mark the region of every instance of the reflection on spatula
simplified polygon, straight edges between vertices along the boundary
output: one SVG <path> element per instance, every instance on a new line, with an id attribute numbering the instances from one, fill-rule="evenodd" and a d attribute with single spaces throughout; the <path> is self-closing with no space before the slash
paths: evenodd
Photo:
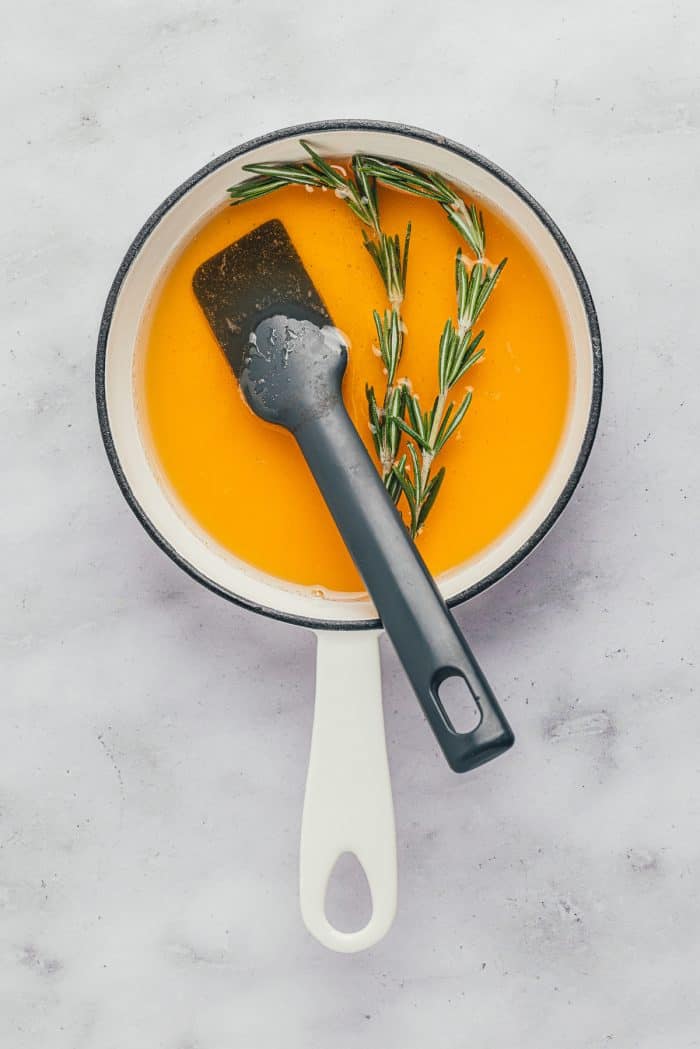
<path id="1" fill-rule="evenodd" d="M 252 409 L 260 417 L 289 429 L 295 437 L 368 590 L 450 766 L 459 773 L 475 767 L 509 749 L 514 738 L 503 713 L 387 493 L 377 471 L 342 402 L 341 385 L 347 362 L 347 345 L 339 334 L 280 221 L 273 221 L 259 227 L 199 267 L 193 279 L 194 291 Z M 456 732 L 441 702 L 440 691 L 447 679 L 461 679 L 466 701 L 469 696 L 479 709 L 479 724 L 469 732 Z"/>

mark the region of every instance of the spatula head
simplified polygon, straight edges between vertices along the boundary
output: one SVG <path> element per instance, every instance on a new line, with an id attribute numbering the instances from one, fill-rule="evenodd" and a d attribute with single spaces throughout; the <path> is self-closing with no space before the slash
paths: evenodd
<path id="1" fill-rule="evenodd" d="M 240 375 L 250 336 L 262 321 L 275 315 L 311 322 L 319 328 L 333 323 L 320 295 L 314 286 L 282 223 L 278 220 L 271 220 L 258 227 L 205 262 L 196 271 L 193 278 L 193 289 L 213 331 L 236 375 Z"/>
<path id="2" fill-rule="evenodd" d="M 347 349 L 345 336 L 329 324 L 321 328 L 309 321 L 277 315 L 262 321 L 256 328 L 254 339 L 246 350 L 239 379 L 241 389 L 252 410 L 263 419 L 285 427 L 295 433 L 304 422 L 317 420 L 334 411 L 342 399 L 341 386 L 347 362 Z"/>

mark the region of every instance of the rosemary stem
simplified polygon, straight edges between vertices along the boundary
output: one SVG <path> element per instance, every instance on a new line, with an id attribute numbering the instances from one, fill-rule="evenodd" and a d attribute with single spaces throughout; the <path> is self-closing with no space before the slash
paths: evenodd
<path id="1" fill-rule="evenodd" d="M 422 456 L 421 473 L 421 486 L 424 488 L 428 481 L 431 467 L 435 456 L 435 452 L 424 452 Z"/>
<path id="2" fill-rule="evenodd" d="M 380 457 L 380 462 L 383 481 L 390 474 L 394 464 L 394 457 L 388 443 L 387 429 L 385 425 L 381 444 Z M 386 423 L 392 387 L 388 386 L 386 390 L 380 414 L 383 422 Z"/>
<path id="3" fill-rule="evenodd" d="M 430 471 L 435 455 L 434 448 L 443 418 L 446 403 L 447 391 L 441 391 L 438 397 L 428 441 L 431 450 L 422 452 L 421 475 L 421 488 L 424 490 L 429 478 Z"/>

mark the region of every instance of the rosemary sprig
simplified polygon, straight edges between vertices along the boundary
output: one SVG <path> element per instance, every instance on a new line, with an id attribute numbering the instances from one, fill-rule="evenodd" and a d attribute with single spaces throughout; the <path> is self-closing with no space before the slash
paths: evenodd
<path id="1" fill-rule="evenodd" d="M 474 204 L 468 205 L 437 172 L 425 172 L 403 163 L 391 162 L 372 156 L 362 156 L 361 165 L 364 172 L 378 182 L 400 191 L 436 201 L 464 239 L 475 256 L 475 260 L 468 260 L 458 250 L 455 269 L 457 305 L 457 325 L 448 319 L 442 332 L 438 355 L 438 393 L 430 411 L 422 412 L 417 394 L 405 389 L 401 413 L 392 422 L 409 437 L 408 452 L 392 469 L 393 476 L 404 495 L 409 509 L 411 534 L 415 538 L 427 519 L 444 479 L 444 467 L 431 476 L 435 458 L 460 425 L 471 403 L 472 391 L 468 390 L 458 405 L 454 402 L 448 403 L 449 394 L 464 375 L 484 355 L 481 346 L 483 331 L 473 336 L 473 329 L 506 264 L 505 258 L 494 270 L 485 259 L 486 239 L 483 217 Z"/>
<path id="2" fill-rule="evenodd" d="M 448 396 L 467 371 L 483 357 L 483 330 L 474 335 L 473 328 L 495 286 L 506 263 L 505 258 L 495 270 L 478 263 L 471 265 L 457 250 L 455 276 L 457 305 L 457 326 L 450 320 L 446 321 L 440 340 L 438 354 L 438 393 L 429 412 L 422 412 L 418 395 L 404 389 L 404 408 L 407 418 L 400 414 L 392 422 L 411 439 L 408 445 L 410 463 L 405 455 L 393 468 L 394 479 L 404 495 L 409 509 L 411 535 L 415 538 L 425 523 L 444 479 L 445 466 L 431 476 L 434 460 L 460 425 L 471 403 L 473 390 L 468 389 L 458 405 L 454 400 L 448 404 Z"/>
<path id="3" fill-rule="evenodd" d="M 412 224 L 408 222 L 402 247 L 398 234 L 391 236 L 384 233 L 380 229 L 376 238 L 369 237 L 363 228 L 364 245 L 375 263 L 386 289 L 389 300 L 392 306 L 400 306 L 405 296 L 407 269 Z"/>
<path id="4" fill-rule="evenodd" d="M 363 172 L 362 179 L 357 181 L 331 165 L 318 154 L 306 140 L 299 141 L 312 162 L 281 164 L 272 162 L 245 164 L 244 169 L 258 176 L 229 188 L 228 192 L 232 205 L 238 205 L 265 195 L 290 184 L 296 184 L 331 190 L 344 201 L 355 215 L 378 234 L 380 230 L 375 187 Z"/>
<path id="5" fill-rule="evenodd" d="M 401 430 L 398 424 L 399 419 L 403 420 L 404 410 L 404 385 L 388 388 L 381 406 L 377 402 L 374 386 L 366 385 L 369 417 L 369 425 L 380 466 L 382 477 L 388 490 L 392 493 L 396 493 L 396 485 L 392 483 L 401 437 Z"/>
<path id="6" fill-rule="evenodd" d="M 360 154 L 352 158 L 352 175 L 326 162 L 305 140 L 300 141 L 310 160 L 292 164 L 260 163 L 245 166 L 255 177 L 228 190 L 233 205 L 253 200 L 292 183 L 334 191 L 363 224 L 363 242 L 379 272 L 390 304 L 384 312 L 373 311 L 379 352 L 387 378 L 381 404 L 372 385 L 366 387 L 370 428 L 386 489 L 396 504 L 403 494 L 409 509 L 411 534 L 415 538 L 427 519 L 445 478 L 444 465 L 433 475 L 434 460 L 459 427 L 471 403 L 472 392 L 469 388 L 460 402 L 448 401 L 449 394 L 472 366 L 483 356 L 483 331 L 472 332 L 507 262 L 505 258 L 494 269 L 486 258 L 486 238 L 483 217 L 474 204 L 467 204 L 437 172 L 425 172 L 406 164 Z M 418 395 L 396 379 L 403 350 L 405 327 L 400 312 L 405 295 L 411 224 L 407 228 L 402 245 L 399 235 L 388 236 L 381 228 L 376 189 L 377 183 L 437 202 L 472 251 L 474 259 L 466 259 L 458 249 L 455 268 L 457 322 L 445 322 L 438 349 L 438 393 L 429 412 L 422 412 Z M 408 436 L 407 452 L 401 453 L 401 434 Z"/>
<path id="7" fill-rule="evenodd" d="M 458 250 L 455 263 L 456 276 L 458 328 L 461 334 L 472 329 L 492 292 L 508 260 L 503 258 L 495 270 L 481 262 L 472 263 L 463 257 L 462 252 Z"/>
<path id="8" fill-rule="evenodd" d="M 485 232 L 482 215 L 473 204 L 466 205 L 460 195 L 436 172 L 427 173 L 404 163 L 386 161 L 373 156 L 362 156 L 362 164 L 364 171 L 378 182 L 400 191 L 436 201 L 441 206 L 447 217 L 467 243 L 478 260 L 485 257 Z"/>
<path id="9" fill-rule="evenodd" d="M 365 234 L 364 243 L 382 278 L 390 305 L 382 314 L 375 310 L 373 314 L 377 336 L 377 348 L 383 364 L 386 378 L 381 404 L 378 403 L 374 387 L 366 385 L 370 428 L 378 457 L 383 481 L 394 503 L 400 498 L 401 490 L 392 471 L 397 462 L 401 435 L 398 420 L 404 417 L 404 386 L 396 383 L 397 371 L 403 352 L 405 328 L 401 315 L 401 307 L 405 294 L 411 226 L 409 221 L 402 246 L 398 235 L 391 237 L 380 231 L 377 239 L 373 240 Z"/>

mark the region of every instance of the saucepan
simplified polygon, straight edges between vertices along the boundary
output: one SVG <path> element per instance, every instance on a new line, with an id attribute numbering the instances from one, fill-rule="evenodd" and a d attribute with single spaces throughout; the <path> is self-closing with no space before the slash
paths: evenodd
<path id="1" fill-rule="evenodd" d="M 317 638 L 315 711 L 300 844 L 300 900 L 303 920 L 311 933 L 328 948 L 349 952 L 369 947 L 385 935 L 395 915 L 397 895 L 396 849 L 393 806 L 384 735 L 378 642 L 382 627 L 370 598 L 315 594 L 264 574 L 232 556 L 203 531 L 179 503 L 156 465 L 144 431 L 135 376 L 142 350 L 143 320 L 164 272 L 190 237 L 226 199 L 226 188 L 248 177 L 242 166 L 248 162 L 304 160 L 299 138 L 309 139 L 320 153 L 342 157 L 362 151 L 437 171 L 474 197 L 485 199 L 525 236 L 550 274 L 566 314 L 570 334 L 572 387 L 566 428 L 546 477 L 530 504 L 501 537 L 478 556 L 440 577 L 437 585 L 452 608 L 486 589 L 519 564 L 545 536 L 573 493 L 590 452 L 599 417 L 602 386 L 602 361 L 598 325 L 588 286 L 567 241 L 541 206 L 508 174 L 470 149 L 425 131 L 406 126 L 367 121 L 343 120 L 287 128 L 250 141 L 213 160 L 170 194 L 143 226 L 124 258 L 109 293 L 99 335 L 96 376 L 98 414 L 107 455 L 124 496 L 142 525 L 164 552 L 197 581 L 246 609 L 312 630 Z M 354 854 L 366 872 L 373 910 L 365 928 L 349 932 L 334 928 L 325 914 L 326 887 L 336 862 L 343 853 Z"/>

